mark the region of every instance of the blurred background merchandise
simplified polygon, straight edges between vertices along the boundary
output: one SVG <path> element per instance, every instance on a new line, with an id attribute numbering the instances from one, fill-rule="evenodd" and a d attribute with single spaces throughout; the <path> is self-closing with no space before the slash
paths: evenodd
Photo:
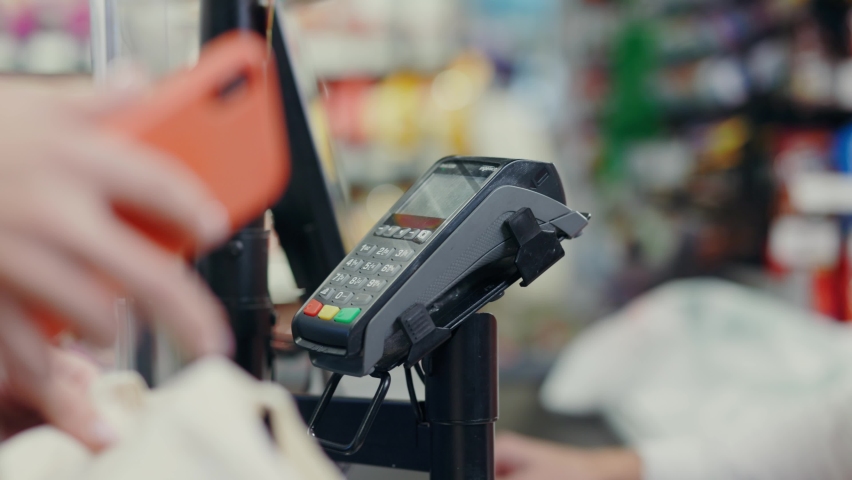
<path id="1" fill-rule="evenodd" d="M 3 0 L 0 4 L 0 64 L 0 73 L 19 73 L 49 75 L 64 74 L 82 74 L 89 71 L 91 58 L 89 45 L 90 27 L 89 0 Z"/>
<path id="2" fill-rule="evenodd" d="M 429 165 L 446 154 L 521 157 L 552 162 L 560 169 L 571 207 L 594 213 L 594 222 L 582 240 L 565 245 L 569 257 L 529 289 L 513 289 L 491 309 L 501 321 L 502 363 L 509 378 L 540 380 L 562 346 L 581 328 L 655 286 L 676 278 L 712 275 L 754 285 L 837 320 L 851 319 L 849 211 L 812 212 L 800 206 L 791 191 L 802 174 L 846 175 L 851 169 L 852 107 L 852 19 L 847 1 L 827 0 L 326 0 L 314 3 L 292 2 L 287 20 L 317 136 L 330 177 L 341 186 L 341 222 L 351 247 Z M 0 2 L 0 72 L 10 75 L 89 75 L 90 2 L 83 0 L 4 0 Z M 187 63 L 197 55 L 197 0 L 91 0 L 92 18 L 99 19 L 105 4 L 113 3 L 119 15 L 126 17 L 117 48 L 136 56 L 156 75 Z M 296 299 L 283 256 L 273 254 L 273 297 L 282 302 Z"/>

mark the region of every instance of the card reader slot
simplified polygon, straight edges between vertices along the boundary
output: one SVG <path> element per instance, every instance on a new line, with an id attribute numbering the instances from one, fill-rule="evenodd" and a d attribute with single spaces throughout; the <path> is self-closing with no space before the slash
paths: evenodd
<path id="1" fill-rule="evenodd" d="M 340 356 L 346 356 L 346 348 L 336 348 L 323 345 L 312 342 L 301 337 L 295 339 L 295 343 L 302 348 L 318 353 Z"/>
<path id="2" fill-rule="evenodd" d="M 346 350 L 349 341 L 348 337 L 349 329 L 348 325 L 340 324 L 334 322 L 311 319 L 304 322 L 300 322 L 299 329 L 299 335 L 310 342 L 328 347 L 340 347 Z"/>

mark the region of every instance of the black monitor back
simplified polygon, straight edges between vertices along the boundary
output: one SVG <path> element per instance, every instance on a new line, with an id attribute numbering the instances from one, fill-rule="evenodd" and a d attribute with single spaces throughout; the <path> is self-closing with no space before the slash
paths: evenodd
<path id="1" fill-rule="evenodd" d="M 314 138 L 311 133 L 306 106 L 300 91 L 286 38 L 282 19 L 279 15 L 272 33 L 272 45 L 276 56 L 290 144 L 292 175 L 288 190 L 273 209 L 276 233 L 288 259 L 297 285 L 309 295 L 318 288 L 329 274 L 344 258 L 345 252 L 332 201 Z"/>

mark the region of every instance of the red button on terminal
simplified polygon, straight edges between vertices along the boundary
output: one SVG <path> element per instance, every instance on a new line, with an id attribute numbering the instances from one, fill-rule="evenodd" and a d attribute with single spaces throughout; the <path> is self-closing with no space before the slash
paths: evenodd
<path id="1" fill-rule="evenodd" d="M 322 309 L 324 305 L 320 302 L 316 300 L 311 300 L 305 307 L 303 311 L 304 314 L 311 317 L 316 317 Z"/>

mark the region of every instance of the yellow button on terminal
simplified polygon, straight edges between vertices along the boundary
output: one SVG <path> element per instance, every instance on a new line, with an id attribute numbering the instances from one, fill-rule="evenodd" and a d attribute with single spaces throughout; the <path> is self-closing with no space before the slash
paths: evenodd
<path id="1" fill-rule="evenodd" d="M 340 308 L 332 306 L 327 305 L 322 308 L 318 316 L 322 320 L 330 321 L 340 312 Z"/>

